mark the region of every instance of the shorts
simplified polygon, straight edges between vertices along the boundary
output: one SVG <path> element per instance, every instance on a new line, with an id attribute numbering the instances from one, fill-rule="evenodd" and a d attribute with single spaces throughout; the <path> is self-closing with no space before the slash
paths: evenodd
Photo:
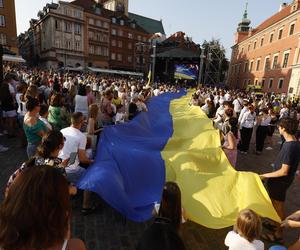
<path id="1" fill-rule="evenodd" d="M 81 178 L 85 173 L 86 171 L 87 170 L 83 168 L 79 166 L 75 168 L 66 168 L 67 180 L 71 183 L 76 184 Z"/>
<path id="2" fill-rule="evenodd" d="M 270 178 L 269 180 L 268 178 L 267 186 L 268 192 L 271 199 L 274 200 L 278 201 L 283 202 L 287 199 L 286 198 L 287 189 L 290 187 L 291 183 L 281 182 L 283 181 L 276 179 L 278 178 Z"/>
<path id="3" fill-rule="evenodd" d="M 13 118 L 17 116 L 17 114 L 16 110 L 11 110 L 9 111 L 3 111 L 3 118 Z"/>

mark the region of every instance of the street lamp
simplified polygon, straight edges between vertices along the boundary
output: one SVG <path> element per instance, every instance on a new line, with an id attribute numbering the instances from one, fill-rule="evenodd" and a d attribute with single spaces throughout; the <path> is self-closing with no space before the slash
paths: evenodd
<path id="1" fill-rule="evenodd" d="M 199 68 L 199 73 L 198 82 L 198 86 L 200 86 L 203 76 L 203 70 L 204 60 L 206 57 L 204 53 L 205 53 L 205 48 L 203 47 L 201 47 L 200 61 Z"/>
<path id="2" fill-rule="evenodd" d="M 154 85 L 155 70 L 156 60 L 156 45 L 151 46 L 153 47 L 153 56 L 152 54 L 153 58 L 152 71 L 152 84 Z"/>

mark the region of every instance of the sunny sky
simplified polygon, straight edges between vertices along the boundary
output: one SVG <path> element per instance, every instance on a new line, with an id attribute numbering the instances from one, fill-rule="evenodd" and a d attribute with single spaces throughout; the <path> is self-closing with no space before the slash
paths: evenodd
<path id="1" fill-rule="evenodd" d="M 162 19 L 166 33 L 169 35 L 178 31 L 183 31 L 197 43 L 202 43 L 205 39 L 218 38 L 227 50 L 227 56 L 230 56 L 230 48 L 233 44 L 234 34 L 238 24 L 242 17 L 245 7 L 246 0 L 211 0 L 207 1 L 203 0 L 150 0 L 129 0 L 129 11 L 135 13 L 156 19 Z M 29 20 L 36 17 L 39 10 L 47 3 L 53 0 L 15 0 L 17 15 L 17 22 L 18 34 L 29 28 Z M 249 9 L 248 7 L 249 17 L 252 22 L 252 27 L 256 26 L 267 18 L 278 11 L 281 3 L 289 1 L 279 0 L 249 0 Z"/>

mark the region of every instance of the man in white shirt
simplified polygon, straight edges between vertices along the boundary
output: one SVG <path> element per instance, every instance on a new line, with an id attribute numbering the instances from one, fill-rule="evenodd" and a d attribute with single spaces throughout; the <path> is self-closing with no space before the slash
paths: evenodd
<path id="1" fill-rule="evenodd" d="M 233 101 L 234 109 L 234 110 L 237 115 L 238 118 L 243 107 L 243 100 L 239 94 L 236 99 Z"/>
<path id="2" fill-rule="evenodd" d="M 81 177 L 86 171 L 84 168 L 80 167 L 80 163 L 89 165 L 93 163 L 93 160 L 91 160 L 87 157 L 86 146 L 87 142 L 87 138 L 80 130 L 84 122 L 84 117 L 81 112 L 77 112 L 72 115 L 71 120 L 71 126 L 61 130 L 61 132 L 64 136 L 65 140 L 64 146 L 59 155 L 62 160 L 70 159 L 71 154 L 77 153 L 75 161 L 67 167 L 65 168 L 67 175 L 67 179 L 72 183 L 76 184 Z M 90 213 L 94 210 L 89 205 L 90 195 L 90 191 L 84 191 L 83 200 L 83 206 L 82 213 L 85 215 Z"/>

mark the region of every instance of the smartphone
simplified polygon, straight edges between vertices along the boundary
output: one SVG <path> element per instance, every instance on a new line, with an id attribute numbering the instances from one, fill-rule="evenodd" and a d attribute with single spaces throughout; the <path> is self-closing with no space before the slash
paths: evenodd
<path id="1" fill-rule="evenodd" d="M 73 152 L 70 154 L 70 158 L 68 164 L 69 166 L 74 164 L 76 160 L 77 156 L 77 152 Z"/>

